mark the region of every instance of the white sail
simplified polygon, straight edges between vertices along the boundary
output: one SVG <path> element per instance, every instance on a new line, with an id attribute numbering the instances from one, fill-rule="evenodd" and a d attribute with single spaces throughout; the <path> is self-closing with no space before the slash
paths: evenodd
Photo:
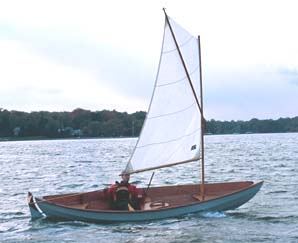
<path id="1" fill-rule="evenodd" d="M 201 117 L 200 111 L 193 92 L 180 56 L 177 48 L 168 22 L 166 21 L 160 62 L 155 84 L 154 90 L 148 112 L 138 141 L 125 170 L 130 173 L 168 166 L 175 164 L 188 162 L 198 160 L 200 155 Z M 199 83 L 200 79 L 199 66 L 199 57 L 198 40 L 169 18 L 170 23 L 187 69 L 189 75 L 198 96 L 199 92 Z"/>

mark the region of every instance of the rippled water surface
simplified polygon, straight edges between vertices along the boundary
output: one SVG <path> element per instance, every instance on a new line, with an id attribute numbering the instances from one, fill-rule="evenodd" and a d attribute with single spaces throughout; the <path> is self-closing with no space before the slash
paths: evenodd
<path id="1" fill-rule="evenodd" d="M 47 220 L 39 220 L 31 221 L 29 211 L 26 202 L 26 195 L 29 190 L 38 196 L 71 192 L 87 191 L 105 187 L 117 179 L 119 172 L 123 169 L 137 139 L 58 140 L 42 141 L 7 142 L 0 142 L 0 241 L 13 242 L 161 242 L 298 242 L 298 134 L 260 134 L 238 135 L 206 136 L 206 180 L 210 182 L 246 180 L 264 180 L 265 182 L 261 190 L 252 200 L 236 210 L 225 212 L 199 214 L 157 221 L 138 223 L 126 223 L 105 225 L 74 221 L 70 222 L 55 222 Z M 156 172 L 153 181 L 153 186 L 198 182 L 199 166 L 196 162 L 184 165 L 160 170 Z M 131 180 L 139 186 L 147 185 L 151 172 L 132 176 Z"/>

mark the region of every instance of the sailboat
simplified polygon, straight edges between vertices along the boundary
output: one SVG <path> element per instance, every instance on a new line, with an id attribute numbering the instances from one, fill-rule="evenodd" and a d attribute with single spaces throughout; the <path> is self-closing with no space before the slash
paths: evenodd
<path id="1" fill-rule="evenodd" d="M 151 187 L 146 193 L 139 210 L 112 210 L 106 197 L 104 189 L 95 191 L 38 197 L 33 196 L 29 191 L 28 195 L 28 203 L 32 219 L 44 217 L 67 220 L 77 220 L 95 222 L 120 222 L 154 220 L 180 216 L 191 213 L 232 210 L 242 205 L 251 199 L 261 188 L 263 181 L 256 182 L 250 181 L 211 183 L 205 183 L 204 158 L 204 132 L 205 122 L 203 110 L 203 103 L 201 58 L 200 37 L 196 38 L 175 22 L 164 10 L 165 18 L 164 32 L 161 52 L 157 75 L 151 100 L 145 121 L 133 152 L 125 168 L 125 173 L 132 174 L 198 161 L 201 167 L 201 182 L 197 184 L 178 185 L 155 187 Z"/>

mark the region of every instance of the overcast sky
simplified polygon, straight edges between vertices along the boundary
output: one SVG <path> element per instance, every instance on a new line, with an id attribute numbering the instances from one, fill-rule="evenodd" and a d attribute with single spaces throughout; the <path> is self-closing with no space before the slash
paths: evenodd
<path id="1" fill-rule="evenodd" d="M 171 0 L 165 1 L 120 0 L 88 1 L 54 1 L 11 1 L 0 2 L 0 107 L 10 110 L 35 111 L 41 110 L 60 111 L 70 111 L 78 107 L 91 110 L 114 109 L 121 111 L 133 112 L 147 109 L 152 91 L 160 54 L 164 22 L 162 7 L 166 7 L 169 15 L 192 34 L 201 36 L 205 110 L 206 119 L 235 120 L 247 120 L 255 117 L 262 119 L 268 118 L 291 117 L 298 115 L 298 33 L 297 28 L 298 18 L 296 1 L 252 1 L 186 1 Z"/>

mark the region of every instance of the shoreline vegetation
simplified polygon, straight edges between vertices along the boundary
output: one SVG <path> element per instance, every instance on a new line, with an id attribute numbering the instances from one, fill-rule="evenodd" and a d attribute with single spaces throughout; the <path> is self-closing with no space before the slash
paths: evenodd
<path id="1" fill-rule="evenodd" d="M 87 139 L 88 138 L 110 138 L 133 137 L 138 137 L 140 133 L 146 114 L 143 110 L 130 114 L 126 112 L 121 112 L 104 110 L 100 111 L 91 111 L 78 108 L 70 112 L 54 112 L 42 111 L 34 112 L 10 111 L 0 108 L 0 141 L 38 140 L 58 139 L 79 138 Z M 291 118 L 280 118 L 276 120 L 269 119 L 261 120 L 254 118 L 248 121 L 218 121 L 213 119 L 206 121 L 205 135 L 234 134 L 271 133 L 277 133 L 298 132 L 298 116 Z"/>

